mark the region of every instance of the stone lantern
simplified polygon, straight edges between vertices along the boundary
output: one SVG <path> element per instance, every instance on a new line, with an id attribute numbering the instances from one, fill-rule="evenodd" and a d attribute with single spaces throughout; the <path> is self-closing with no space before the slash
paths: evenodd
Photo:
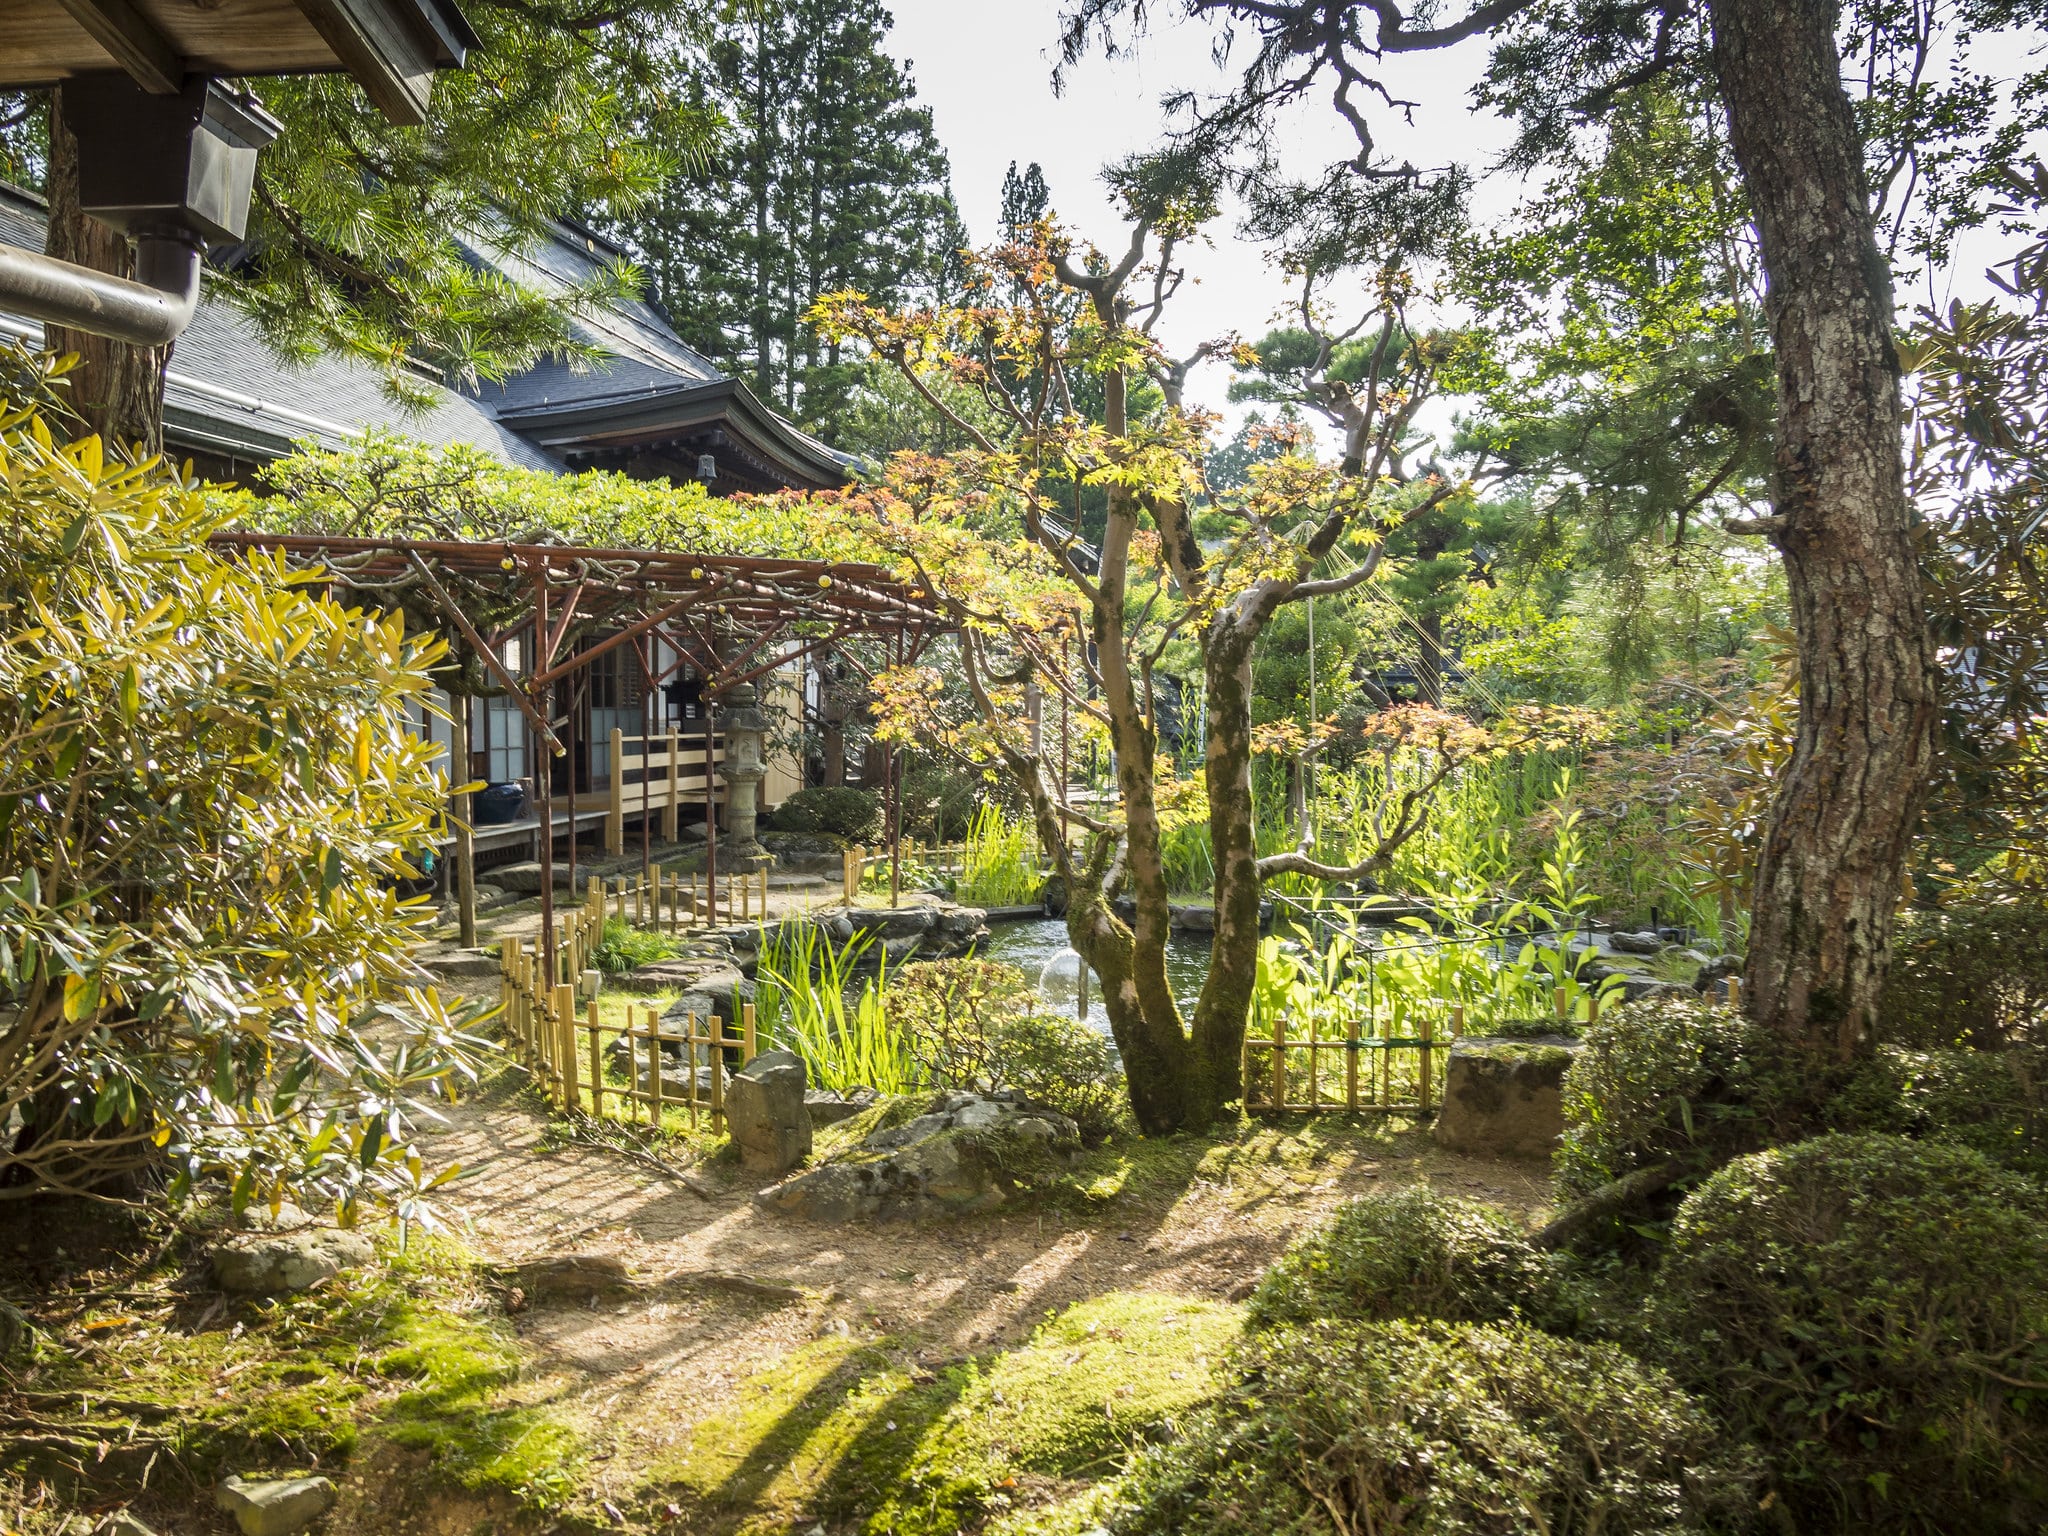
<path id="1" fill-rule="evenodd" d="M 739 683 L 722 694 L 717 717 L 724 740 L 724 756 L 718 772 L 726 788 L 725 840 L 721 843 L 717 856 L 722 869 L 750 871 L 773 865 L 775 859 L 757 840 L 761 782 L 767 773 L 766 738 L 770 720 L 757 706 L 758 692 L 752 683 Z"/>

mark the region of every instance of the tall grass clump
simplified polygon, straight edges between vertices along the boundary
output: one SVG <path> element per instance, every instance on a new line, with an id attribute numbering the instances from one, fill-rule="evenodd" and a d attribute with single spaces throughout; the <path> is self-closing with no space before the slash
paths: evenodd
<path id="1" fill-rule="evenodd" d="M 590 954 L 591 964 L 605 975 L 625 974 L 646 965 L 673 958 L 681 953 L 681 944 L 671 936 L 657 931 L 641 929 L 616 916 L 606 918 L 599 945 Z"/>
<path id="2" fill-rule="evenodd" d="M 841 1091 L 865 1085 L 885 1094 L 904 1093 L 917 1086 L 918 1074 L 906 1039 L 890 1027 L 883 1004 L 887 960 L 873 977 L 858 978 L 856 971 L 874 942 L 871 934 L 858 934 L 838 946 L 816 924 L 786 921 L 771 934 L 764 927 L 757 966 L 756 1019 L 762 1037 L 802 1058 L 813 1086 Z M 857 982 L 860 988 L 856 1003 L 847 1002 Z"/>
<path id="3" fill-rule="evenodd" d="M 1031 855 L 1031 833 L 1027 823 L 1006 817 L 999 806 L 985 802 L 975 811 L 964 840 L 962 871 L 955 894 L 965 904 L 990 907 L 1027 905 L 1036 898 L 1040 883 Z"/>

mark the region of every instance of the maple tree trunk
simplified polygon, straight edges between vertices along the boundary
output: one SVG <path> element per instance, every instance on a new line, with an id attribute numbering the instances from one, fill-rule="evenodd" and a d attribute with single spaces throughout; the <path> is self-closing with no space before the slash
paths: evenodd
<path id="1" fill-rule="evenodd" d="M 1780 417 L 1774 488 L 1775 541 L 1784 554 L 1799 659 L 1800 719 L 1796 745 L 1776 794 L 1759 859 L 1745 980 L 1751 1016 L 1820 1057 L 1846 1059 L 1868 1042 L 1883 984 L 1911 837 L 1927 790 L 1937 714 L 1937 684 L 1903 480 L 1900 403 L 1889 267 L 1873 235 L 1861 145 L 1841 79 L 1832 0 L 1711 0 L 1715 62 L 1735 150 L 1758 225 L 1778 372 Z"/>
<path id="2" fill-rule="evenodd" d="M 1242 1048 L 1255 987 L 1262 883 L 1257 872 L 1251 786 L 1252 648 L 1250 640 L 1234 635 L 1212 636 L 1206 663 L 1208 734 L 1204 745 L 1214 877 L 1214 927 L 1210 968 L 1196 1006 L 1193 1029 L 1196 1050 L 1206 1064 L 1218 1105 L 1241 1097 Z"/>
<path id="3" fill-rule="evenodd" d="M 77 352 L 80 364 L 67 376 L 71 406 L 106 444 L 140 445 L 142 458 L 162 450 L 163 376 L 171 349 L 137 347 L 65 327 L 45 325 L 45 349 L 58 353 Z M 76 139 L 65 124 L 62 87 L 53 91 L 49 116 L 50 148 L 46 189 L 49 210 L 45 254 L 114 276 L 132 277 L 132 254 L 125 237 L 81 212 Z"/>

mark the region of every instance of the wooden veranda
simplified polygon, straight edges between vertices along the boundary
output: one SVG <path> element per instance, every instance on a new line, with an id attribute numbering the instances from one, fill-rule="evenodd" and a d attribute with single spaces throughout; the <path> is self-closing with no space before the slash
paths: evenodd
<path id="1" fill-rule="evenodd" d="M 444 635 L 463 676 L 450 690 L 458 741 L 468 744 L 470 697 L 503 697 L 515 702 L 541 762 L 569 756 L 575 743 L 578 689 L 604 659 L 626 655 L 640 674 L 645 743 L 657 737 L 651 700 L 672 682 L 692 687 L 704 704 L 694 756 L 675 749 L 658 755 L 664 775 L 689 775 L 663 798 L 671 802 L 683 788 L 702 789 L 708 875 L 716 889 L 716 756 L 711 705 L 731 689 L 816 654 L 838 652 L 854 639 L 880 640 L 891 663 L 913 661 L 950 623 L 923 591 L 875 565 L 568 545 L 230 531 L 215 536 L 221 547 L 281 554 L 295 566 L 316 571 L 329 588 L 366 606 L 406 612 L 409 623 Z M 557 809 L 554 771 L 536 771 L 534 777 L 544 940 L 552 947 Z M 459 799 L 453 813 L 464 943 L 474 943 L 473 861 L 468 806 Z M 576 828 L 583 814 L 573 770 L 566 784 L 570 884 L 575 887 Z M 887 778 L 891 840 L 900 815 L 900 790 L 893 770 Z M 451 763 L 457 782 L 466 782 L 468 763 Z M 651 818 L 641 818 L 643 852 Z"/>

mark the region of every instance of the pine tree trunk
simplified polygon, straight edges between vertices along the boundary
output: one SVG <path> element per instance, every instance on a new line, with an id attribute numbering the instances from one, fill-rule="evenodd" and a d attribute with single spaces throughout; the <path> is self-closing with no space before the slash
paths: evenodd
<path id="1" fill-rule="evenodd" d="M 1774 489 L 1775 539 L 1784 554 L 1800 665 L 1800 724 L 1794 752 L 1776 793 L 1757 870 L 1746 983 L 1752 1016 L 1821 1057 L 1845 1059 L 1867 1043 L 1884 982 L 1908 850 L 1930 778 L 1938 691 L 1903 480 L 1899 388 L 1888 265 L 1874 238 L 1861 147 L 1841 80 L 1832 0 L 1712 0 L 1716 69 L 1761 240 L 1778 371 L 1780 418 Z"/>
<path id="2" fill-rule="evenodd" d="M 46 349 L 57 353 L 76 352 L 80 365 L 67 376 L 71 406 L 106 444 L 139 445 L 142 458 L 161 451 L 164 370 L 171 350 L 137 347 L 69 328 L 50 325 L 44 331 Z M 81 212 L 77 144 L 64 120 L 62 87 L 53 91 L 49 116 L 50 148 L 46 189 L 49 207 L 45 254 L 91 269 L 123 277 L 132 276 L 132 255 L 125 237 Z"/>

